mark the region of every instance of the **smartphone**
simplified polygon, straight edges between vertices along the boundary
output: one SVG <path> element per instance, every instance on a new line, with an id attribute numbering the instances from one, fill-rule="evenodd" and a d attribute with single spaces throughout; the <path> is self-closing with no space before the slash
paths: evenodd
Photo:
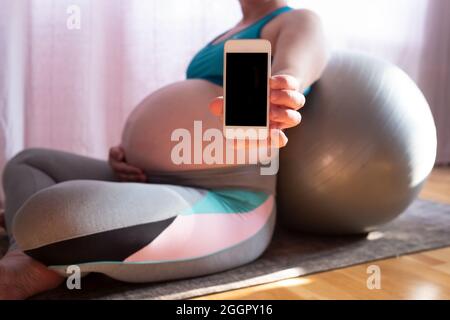
<path id="1" fill-rule="evenodd" d="M 266 139 L 268 135 L 269 125 L 269 108 L 270 104 L 269 95 L 269 80 L 271 73 L 271 42 L 261 39 L 250 39 L 248 40 L 230 40 L 226 41 L 224 51 L 224 115 L 223 119 L 224 123 L 224 134 L 227 139 Z"/>

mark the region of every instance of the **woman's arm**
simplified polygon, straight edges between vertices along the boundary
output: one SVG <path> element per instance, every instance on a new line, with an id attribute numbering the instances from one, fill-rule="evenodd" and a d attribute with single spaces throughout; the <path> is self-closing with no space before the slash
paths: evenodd
<path id="1" fill-rule="evenodd" d="M 274 56 L 272 66 L 272 75 L 291 75 L 299 81 L 299 88 L 301 92 L 312 84 L 318 80 L 326 65 L 328 60 L 328 52 L 322 24 L 319 17 L 312 11 L 302 9 L 293 11 L 285 14 L 280 22 L 278 33 L 273 44 L 273 52 Z"/>
<path id="2" fill-rule="evenodd" d="M 275 139 L 270 139 L 270 145 L 276 147 L 283 147 L 287 144 L 288 140 L 284 130 L 298 125 L 301 121 L 301 116 L 298 110 L 306 103 L 302 92 L 319 78 L 326 65 L 328 58 L 325 38 L 320 19 L 313 12 L 306 10 L 297 10 L 285 14 L 279 25 L 273 48 L 272 76 L 270 80 L 270 127 Z M 218 97 L 210 103 L 209 107 L 212 113 L 217 116 L 223 116 L 223 97 Z"/>

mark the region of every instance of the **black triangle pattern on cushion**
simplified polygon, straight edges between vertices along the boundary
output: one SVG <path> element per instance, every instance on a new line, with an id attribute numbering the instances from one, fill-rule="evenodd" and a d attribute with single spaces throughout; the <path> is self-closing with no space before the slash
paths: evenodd
<path id="1" fill-rule="evenodd" d="M 111 230 L 54 243 L 42 247 L 24 251 L 27 255 L 47 265 L 67 265 L 103 261 L 123 261 L 129 256 L 150 243 L 175 220 L 176 216 L 168 219 L 149 223 Z"/>

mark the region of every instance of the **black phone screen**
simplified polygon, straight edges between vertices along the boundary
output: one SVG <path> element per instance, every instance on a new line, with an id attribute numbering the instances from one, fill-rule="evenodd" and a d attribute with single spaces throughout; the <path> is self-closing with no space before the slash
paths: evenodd
<path id="1" fill-rule="evenodd" d="M 260 127 L 267 126 L 267 97 L 268 57 L 268 53 L 226 53 L 226 99 L 225 126 L 256 126 Z"/>

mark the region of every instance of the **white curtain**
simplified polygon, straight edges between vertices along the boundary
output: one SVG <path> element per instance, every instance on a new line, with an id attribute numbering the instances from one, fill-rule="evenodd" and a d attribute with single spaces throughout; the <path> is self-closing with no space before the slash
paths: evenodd
<path id="1" fill-rule="evenodd" d="M 195 0 L 33 0 L 0 0 L 0 167 L 5 160 L 24 147 L 36 146 L 62 149 L 100 157 L 105 155 L 108 146 L 118 142 L 124 120 L 132 108 L 144 97 L 156 89 L 171 82 L 183 79 L 185 69 L 191 57 L 206 41 L 239 18 L 239 4 L 226 0 L 215 1 Z M 74 12 L 73 8 L 78 8 L 80 15 L 80 29 L 69 27 Z"/>
<path id="2" fill-rule="evenodd" d="M 0 0 L 0 170 L 8 158 L 25 147 L 46 147 L 60 149 L 103 158 L 109 146 L 118 142 L 124 121 L 134 105 L 154 90 L 171 82 L 183 79 L 187 64 L 196 51 L 210 39 L 236 23 L 240 17 L 238 0 Z M 425 92 L 434 112 L 439 132 L 439 162 L 450 162 L 449 81 L 448 70 L 450 63 L 449 45 L 450 31 L 448 17 L 450 0 L 295 0 L 290 2 L 291 6 L 311 8 L 321 14 L 334 46 L 365 50 L 390 60 L 402 67 L 418 82 Z M 71 18 L 79 13 L 79 27 Z"/>

